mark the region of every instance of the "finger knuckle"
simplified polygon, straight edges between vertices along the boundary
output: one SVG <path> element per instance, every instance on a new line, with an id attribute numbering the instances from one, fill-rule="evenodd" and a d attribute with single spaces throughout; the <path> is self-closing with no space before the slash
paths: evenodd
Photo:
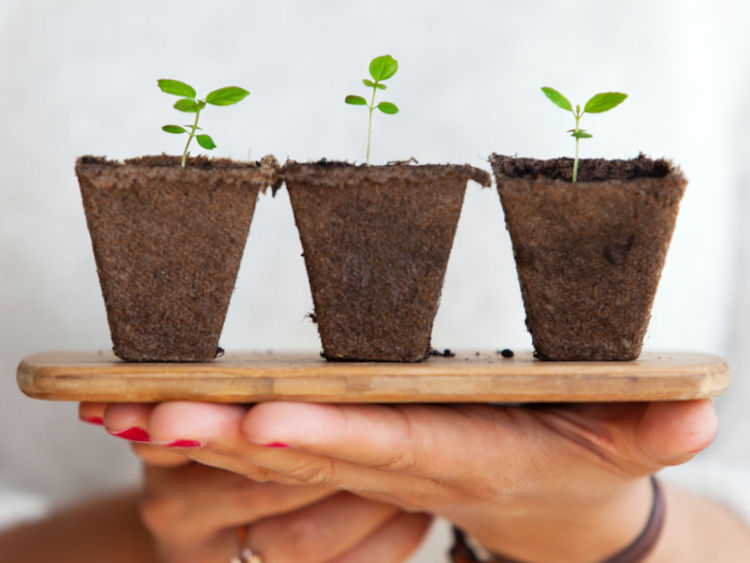
<path id="1" fill-rule="evenodd" d="M 375 468 L 386 470 L 409 473 L 417 469 L 421 461 L 415 448 L 400 448 L 393 451 L 379 462 Z M 413 444 L 417 438 L 411 420 L 402 407 L 396 406 L 392 409 L 399 417 L 401 421 L 399 428 L 400 435 L 397 442 L 401 444 Z"/>
<path id="2" fill-rule="evenodd" d="M 397 472 L 411 473 L 416 470 L 419 465 L 419 461 L 414 452 L 407 450 L 403 451 L 395 452 L 383 459 L 374 466 L 377 469 L 387 470 Z"/>
<path id="3" fill-rule="evenodd" d="M 258 483 L 263 483 L 274 480 L 276 476 L 272 471 L 254 464 L 248 463 L 242 466 L 239 470 L 238 473 L 251 480 Z"/>
<path id="4" fill-rule="evenodd" d="M 285 530 L 283 539 L 287 558 L 291 561 L 307 561 L 314 560 L 324 555 L 336 541 L 332 530 L 323 523 L 307 518 L 301 518 L 289 523 Z"/>
<path id="5" fill-rule="evenodd" d="M 320 458 L 322 459 L 308 460 L 300 462 L 288 471 L 289 476 L 300 482 L 310 484 L 325 484 L 331 482 L 334 477 L 334 470 L 333 461 L 327 458 Z"/>

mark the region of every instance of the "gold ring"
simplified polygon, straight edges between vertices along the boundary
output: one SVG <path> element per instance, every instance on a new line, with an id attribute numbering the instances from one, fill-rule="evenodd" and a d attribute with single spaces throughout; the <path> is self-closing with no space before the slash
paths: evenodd
<path id="1" fill-rule="evenodd" d="M 239 556 L 234 556 L 230 559 L 230 563 L 263 563 L 261 556 L 247 546 L 247 541 L 249 529 L 249 525 L 245 525 L 237 527 L 236 534 L 239 551 L 240 551 Z"/>
<path id="2" fill-rule="evenodd" d="M 231 558 L 230 563 L 263 563 L 260 555 L 254 552 L 249 548 L 243 547 L 239 555 Z"/>

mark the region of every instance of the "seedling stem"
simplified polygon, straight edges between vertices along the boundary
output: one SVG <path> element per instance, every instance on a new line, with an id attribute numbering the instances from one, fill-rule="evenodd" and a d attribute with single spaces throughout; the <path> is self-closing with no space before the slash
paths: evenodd
<path id="1" fill-rule="evenodd" d="M 368 127 L 368 133 L 366 155 L 366 164 L 369 165 L 370 161 L 371 140 L 372 132 L 372 119 L 374 108 L 375 95 L 377 90 L 376 88 L 373 88 L 372 96 L 371 97 L 371 101 L 368 108 L 369 112 Z"/>
<path id="2" fill-rule="evenodd" d="M 196 111 L 195 119 L 191 129 L 189 135 L 187 142 L 184 149 L 181 161 L 181 167 L 185 169 L 189 145 L 193 138 L 197 129 L 200 112 Z"/>
<path id="3" fill-rule="evenodd" d="M 580 136 L 576 136 L 575 139 L 576 139 L 575 144 L 576 144 L 574 164 L 572 179 L 573 183 L 577 182 L 577 177 L 579 157 L 579 148 Z M 575 130 L 578 131 L 580 130 L 579 124 L 581 116 L 580 109 L 580 105 L 576 105 L 576 110 L 575 117 L 576 121 Z"/>
<path id="4" fill-rule="evenodd" d="M 162 130 L 169 133 L 176 134 L 188 133 L 188 139 L 181 158 L 181 167 L 185 169 L 188 152 L 191 141 L 195 138 L 199 145 L 205 149 L 210 150 L 216 147 L 212 138 L 206 134 L 195 134 L 199 130 L 198 123 L 201 110 L 205 108 L 207 103 L 219 106 L 233 105 L 246 97 L 250 93 L 239 87 L 232 86 L 220 88 L 209 93 L 205 99 L 198 99 L 194 88 L 184 82 L 168 79 L 159 79 L 157 83 L 159 88 L 166 93 L 181 96 L 173 106 L 177 110 L 187 113 L 195 113 L 195 119 L 192 125 L 181 126 L 172 124 L 163 126 Z"/>
<path id="5" fill-rule="evenodd" d="M 371 60 L 369 67 L 369 73 L 373 80 L 366 78 L 362 81 L 365 86 L 372 88 L 372 95 L 369 104 L 362 96 L 354 95 L 347 95 L 345 99 L 345 103 L 353 105 L 366 105 L 368 108 L 368 127 L 366 157 L 366 164 L 370 165 L 370 157 L 372 130 L 372 118 L 375 107 L 385 114 L 394 114 L 398 112 L 397 106 L 390 102 L 382 101 L 375 106 L 375 97 L 377 90 L 384 90 L 387 88 L 383 81 L 393 76 L 398 69 L 398 62 L 389 55 L 384 55 Z"/>
<path id="6" fill-rule="evenodd" d="M 583 138 L 592 138 L 591 134 L 580 128 L 580 120 L 584 113 L 600 113 L 605 112 L 615 107 L 621 103 L 627 98 L 627 94 L 616 92 L 606 92 L 597 94 L 588 100 L 583 109 L 577 104 L 574 111 L 572 105 L 568 99 L 559 92 L 549 87 L 541 87 L 542 91 L 549 100 L 560 108 L 573 113 L 575 120 L 575 128 L 567 131 L 576 139 L 576 147 L 572 178 L 572 182 L 577 182 L 579 157 L 579 141 Z"/>

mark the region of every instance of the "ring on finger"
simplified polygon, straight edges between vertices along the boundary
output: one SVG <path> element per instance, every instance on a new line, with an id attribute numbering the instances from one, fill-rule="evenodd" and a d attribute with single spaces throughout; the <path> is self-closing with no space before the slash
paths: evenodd
<path id="1" fill-rule="evenodd" d="M 247 544 L 249 525 L 244 525 L 237 528 L 236 533 L 239 551 L 239 555 L 231 558 L 229 563 L 263 563 L 261 556 L 250 548 Z"/>

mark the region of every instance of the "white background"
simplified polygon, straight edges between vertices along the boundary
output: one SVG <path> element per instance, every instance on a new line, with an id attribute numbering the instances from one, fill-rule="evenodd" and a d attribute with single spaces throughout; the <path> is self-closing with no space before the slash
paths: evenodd
<path id="1" fill-rule="evenodd" d="M 37 402 L 22 397 L 14 382 L 15 367 L 22 357 L 35 351 L 110 348 L 109 333 L 72 164 L 81 153 L 123 158 L 144 154 L 180 152 L 184 138 L 160 132 L 160 125 L 185 119 L 170 107 L 175 100 L 156 89 L 156 78 L 176 78 L 193 84 L 201 95 L 230 83 L 248 88 L 252 95 L 235 107 L 206 109 L 200 121 L 219 146 L 212 155 L 251 160 L 272 152 L 279 160 L 364 159 L 367 110 L 342 103 L 345 94 L 366 94 L 362 84 L 370 58 L 390 52 L 401 64 L 383 96 L 400 107 L 398 116 L 375 115 L 373 162 L 415 157 L 420 163 L 465 162 L 487 169 L 490 152 L 545 158 L 573 154 L 572 117 L 549 103 L 538 90 L 543 85 L 555 86 L 577 104 L 604 89 L 626 91 L 631 97 L 611 113 L 585 116 L 581 125 L 595 136 L 581 144 L 582 157 L 630 158 L 640 153 L 674 159 L 690 179 L 655 305 L 646 349 L 713 351 L 731 359 L 736 375 L 732 392 L 719 401 L 724 427 L 713 456 L 746 463 L 750 442 L 742 433 L 723 440 L 742 420 L 748 384 L 743 381 L 747 302 L 742 240 L 743 183 L 750 179 L 750 96 L 750 10 L 743 1 L 544 1 L 536 2 L 424 0 L 239 2 L 70 0 L 66 2 L 9 0 L 0 2 L 0 369 L 1 486 L 39 493 L 59 503 L 136 479 L 137 467 L 124 444 L 76 421 L 75 405 Z M 432 339 L 438 348 L 530 348 L 510 247 L 496 191 L 469 185 Z M 319 349 L 316 329 L 304 316 L 313 309 L 299 243 L 285 191 L 273 199 L 261 196 L 221 342 L 226 349 Z"/>

